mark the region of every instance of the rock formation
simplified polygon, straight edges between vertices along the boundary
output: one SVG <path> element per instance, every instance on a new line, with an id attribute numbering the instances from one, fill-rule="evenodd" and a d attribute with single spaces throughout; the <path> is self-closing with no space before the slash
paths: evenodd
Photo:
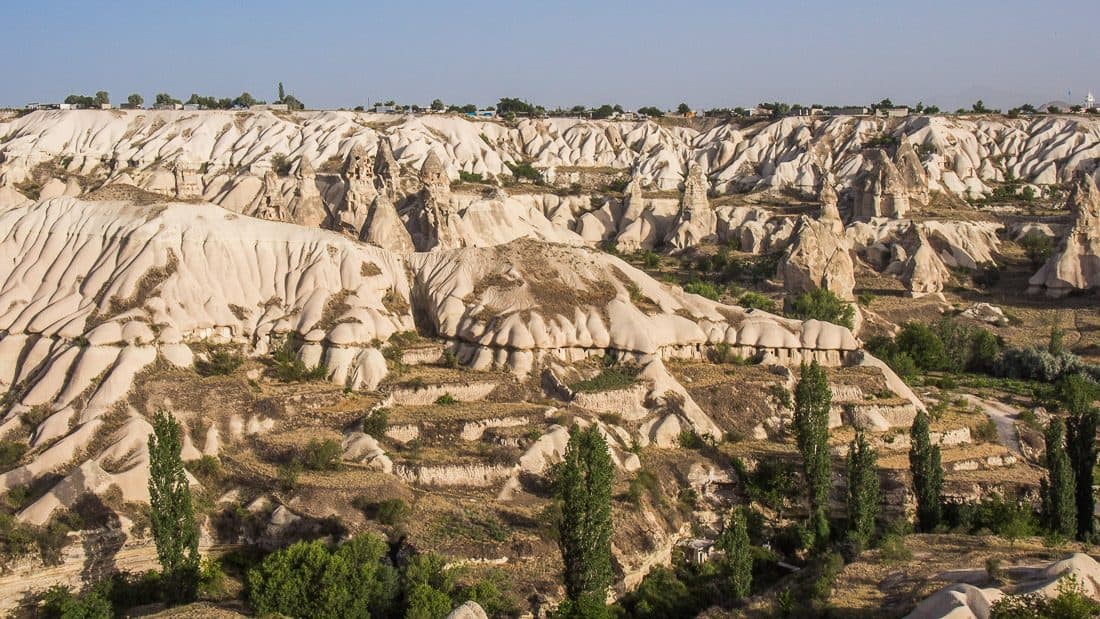
<path id="1" fill-rule="evenodd" d="M 294 197 L 291 202 L 290 208 L 293 220 L 297 224 L 309 227 L 320 227 L 326 219 L 326 213 L 323 200 L 317 187 L 316 174 L 314 169 L 308 158 L 302 158 L 296 175 L 297 185 Z"/>
<path id="2" fill-rule="evenodd" d="M 1056 251 L 1039 270 L 1029 279 L 1029 292 L 1044 290 L 1048 296 L 1061 297 L 1076 289 L 1088 289 L 1100 284 L 1100 191 L 1091 175 L 1079 174 L 1067 202 L 1067 208 L 1073 213 L 1073 224 Z"/>
<path id="3" fill-rule="evenodd" d="M 368 211 L 378 193 L 374 181 L 371 163 L 365 148 L 357 144 L 351 149 L 346 160 L 343 172 L 346 189 L 342 208 L 337 211 L 336 229 L 340 229 L 358 236 L 367 220 Z"/>
<path id="4" fill-rule="evenodd" d="M 890 274 L 898 275 L 913 297 L 917 297 L 942 291 L 946 282 L 950 279 L 950 272 L 918 224 L 911 222 L 897 242 L 891 246 L 891 263 L 885 271 Z"/>
<path id="5" fill-rule="evenodd" d="M 414 252 L 415 248 L 411 237 L 393 204 L 385 193 L 380 193 L 373 201 L 369 210 L 367 220 L 362 230 L 360 239 L 369 244 L 384 248 L 399 254 L 408 254 Z"/>
<path id="6" fill-rule="evenodd" d="M 843 233 L 844 227 L 843 221 L 838 208 L 839 197 L 831 181 L 827 179 L 823 182 L 820 190 L 818 194 L 818 199 L 822 205 L 819 217 L 819 221 L 827 223 L 834 233 L 839 235 Z"/>
<path id="7" fill-rule="evenodd" d="M 852 216 L 854 220 L 863 221 L 878 217 L 897 218 L 905 217 L 909 209 L 909 198 L 910 190 L 901 174 L 883 149 L 871 149 L 865 152 L 865 160 L 863 170 L 854 182 L 853 207 Z"/>
<path id="8" fill-rule="evenodd" d="M 815 221 L 805 217 L 801 217 L 792 242 L 780 261 L 779 274 L 783 279 L 785 291 L 789 294 L 797 294 L 817 288 L 826 288 L 843 300 L 854 301 L 854 264 L 851 257 L 851 245 L 843 235 L 837 233 L 834 222 L 822 220 Z"/>
<path id="9" fill-rule="evenodd" d="M 714 238 L 717 226 L 717 218 L 707 199 L 707 191 L 709 184 L 700 166 L 693 163 L 684 182 L 684 190 L 677 218 L 665 239 L 665 243 L 674 249 L 681 250 Z"/>
<path id="10" fill-rule="evenodd" d="M 177 162 L 174 167 L 175 196 L 179 199 L 184 200 L 191 200 L 201 197 L 203 192 L 202 187 L 202 180 L 194 166 L 184 162 Z"/>
<path id="11" fill-rule="evenodd" d="M 1100 599 L 1100 566 L 1095 559 L 1084 553 L 1076 553 L 1066 558 L 1046 565 L 1034 567 L 1030 566 L 1009 568 L 1015 578 L 1020 581 L 1013 593 L 1017 595 L 1037 595 L 1055 599 L 1059 594 L 1059 587 L 1064 577 L 1072 576 L 1083 595 L 1094 600 Z M 992 605 L 1006 594 L 996 587 L 980 588 L 964 583 L 955 583 L 943 588 L 924 600 L 908 615 L 905 619 L 963 619 L 970 618 L 983 619 L 989 617 Z"/>
<path id="12" fill-rule="evenodd" d="M 899 146 L 894 160 L 902 181 L 908 190 L 910 198 L 923 205 L 927 205 L 929 198 L 929 185 L 927 175 L 918 155 L 911 142 L 903 139 Z"/>
<path id="13" fill-rule="evenodd" d="M 260 202 L 256 210 L 256 216 L 265 219 L 275 221 L 290 221 L 287 201 L 282 192 L 282 183 L 276 173 L 272 170 L 267 170 L 263 178 L 263 191 L 261 195 Z"/>
<path id="14" fill-rule="evenodd" d="M 423 187 L 415 198 L 411 223 L 416 234 L 413 239 L 417 248 L 423 252 L 437 247 L 447 249 L 464 246 L 467 241 L 459 231 L 459 217 L 452 204 L 448 178 L 442 163 L 434 151 L 430 151 L 424 161 L 418 177 Z"/>
<path id="15" fill-rule="evenodd" d="M 401 174 L 400 167 L 395 157 L 390 138 L 379 140 L 375 156 L 373 172 L 380 191 L 387 193 L 392 201 L 397 201 L 401 188 Z"/>
<path id="16" fill-rule="evenodd" d="M 0 263 L 11 266 L 0 272 L 0 390 L 24 383 L 0 425 L 0 436 L 12 430 L 32 407 L 46 412 L 34 430 L 32 447 L 49 445 L 28 464 L 0 474 L 0 490 L 26 484 L 68 461 L 89 443 L 130 389 L 137 374 L 161 359 L 173 366 L 190 368 L 196 356 L 185 342 L 211 339 L 234 343 L 261 354 L 292 333 L 307 367 L 322 365 L 329 380 L 354 389 L 374 389 L 388 371 L 377 342 L 414 327 L 408 301 L 410 290 L 403 263 L 392 254 L 325 231 L 243 217 L 210 205 L 168 204 L 155 209 L 118 202 L 87 203 L 69 198 L 59 198 L 0 213 Z M 21 510 L 19 519 L 41 524 L 57 508 L 86 490 L 97 492 L 118 484 L 126 500 L 145 500 L 144 436 L 150 431 L 144 418 L 128 412 L 124 426 L 111 434 L 107 451 L 97 453 L 61 481 L 56 493 L 48 493 Z M 62 240 L 76 237 L 83 239 L 79 247 Z"/>

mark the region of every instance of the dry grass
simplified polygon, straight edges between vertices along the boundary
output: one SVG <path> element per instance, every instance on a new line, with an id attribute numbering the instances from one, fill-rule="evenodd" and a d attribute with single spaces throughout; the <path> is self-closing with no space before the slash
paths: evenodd
<path id="1" fill-rule="evenodd" d="M 968 581 L 978 586 L 992 586 L 984 570 L 985 561 L 991 558 L 1000 559 L 1005 566 L 1034 565 L 1059 559 L 1080 547 L 1076 544 L 1050 548 L 1034 538 L 1011 543 L 995 536 L 943 535 L 912 535 L 905 538 L 905 547 L 912 552 L 912 558 L 899 562 L 883 562 L 880 551 L 874 550 L 867 552 L 841 572 L 829 604 L 844 611 L 842 616 L 859 617 L 900 617 L 909 612 L 918 602 L 937 590 L 953 582 Z"/>

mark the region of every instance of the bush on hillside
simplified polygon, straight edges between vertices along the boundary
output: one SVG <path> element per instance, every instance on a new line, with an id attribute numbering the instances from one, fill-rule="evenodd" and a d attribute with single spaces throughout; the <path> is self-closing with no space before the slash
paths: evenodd
<path id="1" fill-rule="evenodd" d="M 815 319 L 852 328 L 854 319 L 854 307 L 850 304 L 843 301 L 832 292 L 823 288 L 818 288 L 790 298 L 787 314 L 792 317 L 803 320 Z"/>

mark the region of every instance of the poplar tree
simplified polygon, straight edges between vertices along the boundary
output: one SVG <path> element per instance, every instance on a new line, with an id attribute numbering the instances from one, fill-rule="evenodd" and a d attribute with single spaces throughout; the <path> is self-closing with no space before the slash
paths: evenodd
<path id="1" fill-rule="evenodd" d="M 595 425 L 584 429 L 574 426 L 555 481 L 557 498 L 561 501 L 562 513 L 559 523 L 559 546 L 563 560 L 566 598 L 559 610 L 560 616 L 568 618 L 600 618 L 609 616 L 606 604 L 607 593 L 612 581 L 611 548 L 612 515 L 611 510 L 611 492 L 614 473 L 607 444 Z"/>
<path id="2" fill-rule="evenodd" d="M 1067 537 L 1074 537 L 1077 533 L 1074 476 L 1063 440 L 1064 436 L 1064 426 L 1062 420 L 1054 417 L 1049 423 L 1044 436 L 1046 449 L 1045 458 L 1045 465 L 1047 469 L 1047 478 L 1041 480 L 1040 484 L 1043 524 L 1050 532 Z"/>
<path id="3" fill-rule="evenodd" d="M 830 456 L 827 445 L 829 412 L 831 401 L 831 394 L 825 372 L 815 360 L 810 365 L 802 364 L 799 383 L 796 387 L 793 425 L 797 445 L 803 461 L 803 470 L 806 478 L 810 512 L 809 530 L 813 534 L 815 545 L 820 548 L 826 544 L 829 538 L 829 524 L 827 514 L 830 483 Z"/>
<path id="4" fill-rule="evenodd" d="M 861 429 L 849 447 L 847 463 L 848 490 L 847 501 L 848 535 L 858 549 L 864 548 L 870 541 L 874 534 L 876 521 L 880 506 L 881 487 L 877 471 L 877 454 L 867 441 Z"/>
<path id="5" fill-rule="evenodd" d="M 185 603 L 195 599 L 197 592 L 199 560 L 198 543 L 199 538 L 188 480 L 181 457 L 182 442 L 180 425 L 166 410 L 156 412 L 153 422 L 154 433 L 148 437 L 149 465 L 150 470 L 149 485 L 152 530 L 168 601 Z"/>
<path id="6" fill-rule="evenodd" d="M 734 509 L 715 547 L 725 552 L 721 563 L 728 585 L 729 590 L 733 597 L 740 599 L 751 594 L 753 561 L 750 541 L 747 528 L 747 520 L 742 509 Z"/>
<path id="7" fill-rule="evenodd" d="M 940 523 L 942 515 L 942 497 L 943 475 L 940 448 L 931 444 L 929 429 L 929 419 L 927 413 L 919 411 L 911 427 L 911 445 L 909 455 L 910 466 L 917 503 L 917 516 L 919 529 L 926 532 L 934 530 Z"/>
<path id="8" fill-rule="evenodd" d="M 1068 456 L 1074 472 L 1077 539 L 1089 542 L 1095 534 L 1095 521 L 1094 517 L 1095 499 L 1093 490 L 1094 480 L 1094 468 L 1097 458 L 1096 436 L 1097 428 L 1100 423 L 1100 414 L 1093 408 L 1073 414 L 1068 420 L 1066 438 Z"/>

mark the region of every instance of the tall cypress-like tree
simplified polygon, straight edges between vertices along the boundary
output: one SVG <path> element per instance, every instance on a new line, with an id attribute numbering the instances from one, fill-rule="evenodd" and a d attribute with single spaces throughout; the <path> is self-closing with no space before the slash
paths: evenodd
<path id="1" fill-rule="evenodd" d="M 1095 534 L 1095 520 L 1094 516 L 1095 500 L 1093 489 L 1094 481 L 1094 468 L 1097 458 L 1096 434 L 1100 419 L 1100 415 L 1094 407 L 1074 414 L 1068 419 L 1066 439 L 1068 455 L 1074 472 L 1077 539 L 1088 542 Z"/>
<path id="2" fill-rule="evenodd" d="M 1047 478 L 1041 480 L 1040 488 L 1043 524 L 1051 532 L 1068 538 L 1077 535 L 1074 475 L 1064 443 L 1064 425 L 1061 419 L 1055 418 L 1050 421 L 1044 435 L 1045 441 L 1045 456 L 1044 461 L 1047 472 Z"/>
<path id="3" fill-rule="evenodd" d="M 564 566 L 564 579 L 567 598 L 559 611 L 563 617 L 585 619 L 607 617 L 606 597 L 612 578 L 611 555 L 611 533 L 612 529 L 611 492 L 614 473 L 607 444 L 595 425 L 584 429 L 575 426 L 571 431 L 569 441 L 555 481 L 556 493 L 562 504 L 562 514 L 559 523 L 559 545 Z"/>
<path id="4" fill-rule="evenodd" d="M 831 393 L 825 372 L 815 360 L 810 365 L 802 364 L 800 371 L 800 380 L 796 387 L 793 425 L 797 445 L 803 461 L 803 470 L 806 478 L 810 511 L 809 528 L 814 537 L 815 545 L 822 548 L 829 540 L 829 524 L 827 514 L 830 483 L 830 456 L 827 445 L 829 412 L 831 403 Z"/>
<path id="5" fill-rule="evenodd" d="M 877 516 L 880 508 L 881 486 L 877 471 L 877 454 L 867 441 L 861 429 L 849 447 L 847 463 L 848 489 L 847 499 L 848 537 L 860 550 L 867 545 L 874 534 Z"/>
<path id="6" fill-rule="evenodd" d="M 283 103 L 286 97 L 283 84 L 280 80 L 278 83 L 278 93 L 277 91 L 278 96 L 277 103 Z"/>
<path id="7" fill-rule="evenodd" d="M 936 528 L 940 523 L 942 515 L 942 497 L 943 475 L 940 447 L 931 445 L 928 414 L 921 410 L 915 418 L 911 428 L 911 446 L 909 454 L 910 466 L 917 503 L 917 517 L 920 530 L 927 532 Z"/>
<path id="8" fill-rule="evenodd" d="M 751 545 L 747 528 L 747 519 L 742 509 L 735 509 L 732 514 L 716 544 L 717 549 L 724 551 L 724 556 L 721 563 L 729 590 L 733 597 L 740 598 L 748 596 L 751 592 L 753 563 Z"/>
<path id="9" fill-rule="evenodd" d="M 153 422 L 154 433 L 149 435 L 148 442 L 150 475 L 149 480 L 152 531 L 165 585 L 165 591 L 169 602 L 188 602 L 195 599 L 197 592 L 199 560 L 198 543 L 199 538 L 188 481 L 181 457 L 182 443 L 180 424 L 166 411 L 156 412 Z"/>

